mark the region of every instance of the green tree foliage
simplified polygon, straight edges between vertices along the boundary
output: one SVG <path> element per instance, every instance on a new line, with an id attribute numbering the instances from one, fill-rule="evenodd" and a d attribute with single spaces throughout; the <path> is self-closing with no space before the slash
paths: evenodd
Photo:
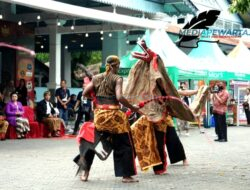
<path id="1" fill-rule="evenodd" d="M 49 62 L 49 53 L 36 53 L 36 59 L 43 63 Z"/>
<path id="2" fill-rule="evenodd" d="M 93 64 L 100 63 L 102 58 L 102 52 L 100 51 L 86 51 L 84 52 L 72 52 L 71 56 L 72 60 L 72 62 L 73 64 L 80 63 L 86 66 Z"/>
<path id="3" fill-rule="evenodd" d="M 245 14 L 249 11 L 250 7 L 250 0 L 232 0 L 232 3 L 229 9 L 232 13 L 236 13 Z"/>
<path id="4" fill-rule="evenodd" d="M 72 52 L 71 55 L 71 65 L 72 75 L 71 73 L 72 78 L 71 83 L 72 81 L 72 87 L 81 87 L 81 82 L 75 79 L 73 72 L 75 70 L 76 66 L 77 63 L 84 64 L 82 65 L 86 66 L 94 64 L 99 63 L 102 61 L 102 52 L 100 51 L 85 51 L 83 52 Z"/>

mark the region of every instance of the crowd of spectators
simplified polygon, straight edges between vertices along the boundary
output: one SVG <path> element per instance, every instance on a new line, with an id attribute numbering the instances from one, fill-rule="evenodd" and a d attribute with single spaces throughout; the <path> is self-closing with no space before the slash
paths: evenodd
<path id="1" fill-rule="evenodd" d="M 48 137 L 52 136 L 56 137 L 60 136 L 60 129 L 61 125 L 67 129 L 68 127 L 68 122 L 69 118 L 75 122 L 75 126 L 72 135 L 76 135 L 79 128 L 80 122 L 91 120 L 90 116 L 93 109 L 92 107 L 91 100 L 85 99 L 82 95 L 82 90 L 77 96 L 74 94 L 70 94 L 70 90 L 67 88 L 67 84 L 66 80 L 62 80 L 59 88 L 55 90 L 55 102 L 51 102 L 51 92 L 49 91 L 44 92 L 44 99 L 36 104 L 35 108 L 33 103 L 31 103 L 32 99 L 28 97 L 28 93 L 26 85 L 26 81 L 24 79 L 20 79 L 17 87 L 12 79 L 5 86 L 0 89 L 0 140 L 6 140 L 6 135 L 10 126 L 14 128 L 18 139 L 22 139 L 26 137 L 30 130 L 29 122 L 27 118 L 24 117 L 24 107 L 28 106 L 32 108 L 35 113 L 36 111 L 36 120 L 40 123 L 42 123 L 47 126 L 48 130 Z M 83 87 L 84 90 L 84 84 Z"/>

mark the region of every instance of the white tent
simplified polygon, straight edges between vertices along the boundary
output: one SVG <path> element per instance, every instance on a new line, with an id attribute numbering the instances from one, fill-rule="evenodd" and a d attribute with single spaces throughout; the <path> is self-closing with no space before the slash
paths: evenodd
<path id="1" fill-rule="evenodd" d="M 174 66 L 180 69 L 189 70 L 190 70 L 194 69 L 195 61 L 190 58 L 176 46 L 168 36 L 164 30 L 155 30 L 150 32 L 150 42 L 149 47 L 155 52 L 160 55 L 165 65 L 165 67 L 169 67 Z"/>
<path id="2" fill-rule="evenodd" d="M 227 58 L 227 57 L 221 50 L 217 43 L 204 42 L 203 43 L 201 38 L 201 42 L 198 43 L 198 47 L 193 49 L 189 54 L 190 57 L 196 60 L 199 64 L 199 68 L 202 69 L 210 71 L 219 71 L 223 72 L 226 71 L 230 72 L 234 72 L 234 70 L 232 68 L 232 64 L 231 60 Z M 214 41 L 214 39 L 206 39 L 206 41 Z"/>
<path id="3" fill-rule="evenodd" d="M 200 42 L 198 48 L 193 48 L 193 49 L 188 56 L 178 48 L 172 41 L 168 36 L 164 30 L 155 30 L 150 32 L 150 43 L 149 47 L 160 55 L 164 62 L 166 67 L 174 66 L 180 69 L 192 71 L 205 71 L 203 70 L 212 71 L 218 71 L 218 72 L 222 71 L 235 72 L 232 68 L 232 64 L 231 60 L 226 57 L 223 53 L 219 47 L 217 43 Z"/>
<path id="4" fill-rule="evenodd" d="M 250 74 L 250 65 L 249 61 L 250 57 L 250 52 L 249 50 L 242 41 L 241 39 L 238 44 L 228 55 L 228 56 L 231 60 L 233 62 L 233 66 L 232 67 L 235 71 L 243 73 Z"/>

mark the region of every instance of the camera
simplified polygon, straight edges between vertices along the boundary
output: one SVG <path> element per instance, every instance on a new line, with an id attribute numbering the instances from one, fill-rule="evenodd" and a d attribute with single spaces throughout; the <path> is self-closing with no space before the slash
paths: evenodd
<path id="1" fill-rule="evenodd" d="M 210 92 L 213 93 L 218 93 L 223 90 L 223 87 L 221 86 L 215 85 L 213 88 L 212 87 Z"/>

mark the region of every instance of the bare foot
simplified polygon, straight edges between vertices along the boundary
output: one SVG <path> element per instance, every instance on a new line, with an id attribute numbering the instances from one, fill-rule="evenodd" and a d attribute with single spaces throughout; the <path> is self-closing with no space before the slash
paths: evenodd
<path id="1" fill-rule="evenodd" d="M 85 182 L 88 181 L 89 171 L 86 171 L 82 172 L 81 177 L 80 175 L 80 180 Z"/>
<path id="2" fill-rule="evenodd" d="M 183 166 L 188 166 L 189 165 L 187 159 L 184 159 L 183 162 Z"/>
<path id="3" fill-rule="evenodd" d="M 137 179 L 135 179 L 130 176 L 131 177 L 123 177 L 122 182 L 125 183 L 130 183 L 139 182 L 139 180 Z"/>

